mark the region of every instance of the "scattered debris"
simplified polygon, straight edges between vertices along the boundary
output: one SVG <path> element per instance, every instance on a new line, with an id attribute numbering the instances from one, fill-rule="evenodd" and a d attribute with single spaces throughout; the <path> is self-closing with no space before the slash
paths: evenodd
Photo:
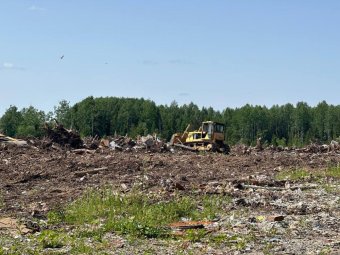
<path id="1" fill-rule="evenodd" d="M 103 148 L 108 147 L 113 150 L 122 151 L 131 151 L 132 149 L 136 150 L 140 150 L 143 149 L 148 151 L 157 152 L 162 152 L 168 150 L 166 144 L 160 139 L 155 135 L 154 136 L 148 135 L 146 136 L 138 136 L 136 140 L 134 140 L 131 138 L 127 136 L 115 136 L 114 138 L 110 138 L 102 139 L 99 146 Z"/>
<path id="2" fill-rule="evenodd" d="M 97 168 L 90 170 L 83 171 L 77 172 L 76 172 L 73 174 L 77 177 L 82 177 L 86 175 L 95 174 L 97 174 L 102 171 L 107 170 L 108 170 L 108 167 L 100 167 L 102 168 Z"/>
<path id="3" fill-rule="evenodd" d="M 6 136 L 2 134 L 0 134 L 0 145 L 1 143 L 6 144 L 11 144 L 19 146 L 23 146 L 27 145 L 27 142 L 23 140 L 17 139 L 7 136 Z"/>
<path id="4" fill-rule="evenodd" d="M 0 218 L 0 235 L 2 231 L 3 232 L 6 232 L 12 235 L 25 234 L 29 233 L 32 231 L 29 229 L 24 225 L 19 223 L 18 220 L 12 218 L 6 217 L 4 218 Z"/>
<path id="5" fill-rule="evenodd" d="M 54 125 L 49 124 L 45 123 L 45 130 L 47 134 L 48 138 L 50 138 L 52 142 L 56 143 L 62 146 L 68 146 L 72 148 L 82 148 L 83 146 L 83 141 L 80 136 L 79 134 L 74 131 L 65 129 L 63 126 L 56 121 Z"/>
<path id="6" fill-rule="evenodd" d="M 214 207 L 215 198 L 223 198 L 223 202 L 217 202 L 222 210 L 215 212 L 220 221 L 192 221 L 183 219 L 168 226 L 174 235 L 179 234 L 178 239 L 163 246 L 158 245 L 164 240 L 154 239 L 146 239 L 145 243 L 154 247 L 157 254 L 171 254 L 178 243 L 188 241 L 187 246 L 190 251 L 199 250 L 198 254 L 241 254 L 246 253 L 261 254 L 265 251 L 274 254 L 317 254 L 326 249 L 336 253 L 340 251 L 339 234 L 340 201 L 338 172 L 332 172 L 328 175 L 328 169 L 338 171 L 340 159 L 337 149 L 326 152 L 312 152 L 291 148 L 279 150 L 268 148 L 259 151 L 238 145 L 231 149 L 231 155 L 186 152 L 182 150 L 175 150 L 171 153 L 161 153 L 164 143 L 155 137 L 133 139 L 115 136 L 101 140 L 92 138 L 84 139 L 82 148 L 73 148 L 67 142 L 63 145 L 54 141 L 47 147 L 38 141 L 27 141 L 39 149 L 29 146 L 0 146 L 0 214 L 2 218 L 15 217 L 21 221 L 6 221 L 0 225 L 0 233 L 5 232 L 20 236 L 27 231 L 41 231 L 44 227 L 43 222 L 48 212 L 62 208 L 78 198 L 89 188 L 112 187 L 113 192 L 122 192 L 123 196 L 138 191 L 150 197 L 150 202 L 170 201 L 177 196 L 188 196 L 193 199 L 207 199 L 207 203 L 198 204 L 196 209 L 202 211 L 207 207 Z M 111 233 L 105 239 L 112 249 L 119 248 L 122 254 L 139 254 L 138 250 L 131 252 L 131 243 L 123 241 L 124 236 L 117 233 Z M 279 174 L 292 173 L 297 169 L 303 169 L 307 174 L 302 178 L 292 178 L 288 175 L 284 178 L 277 178 Z M 121 147 L 121 150 L 109 148 L 111 142 Z M 98 149 L 90 149 L 90 144 L 98 142 Z"/>
<path id="7" fill-rule="evenodd" d="M 258 138 L 257 139 L 255 149 L 258 151 L 262 151 L 263 149 L 262 138 L 260 137 Z"/>
<path id="8" fill-rule="evenodd" d="M 177 222 L 169 224 L 169 227 L 175 230 L 182 230 L 193 229 L 197 229 L 204 228 L 205 226 L 213 224 L 213 222 L 211 221 L 180 221 L 182 222 Z"/>
<path id="9" fill-rule="evenodd" d="M 84 149 L 75 149 L 71 151 L 77 154 L 79 154 L 88 153 L 93 154 L 97 151 L 94 150 Z"/>

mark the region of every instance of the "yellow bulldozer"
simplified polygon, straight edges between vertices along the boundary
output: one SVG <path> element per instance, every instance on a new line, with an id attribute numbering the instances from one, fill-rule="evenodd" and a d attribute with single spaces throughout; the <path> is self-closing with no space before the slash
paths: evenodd
<path id="1" fill-rule="evenodd" d="M 190 123 L 187 127 L 183 133 L 177 133 L 173 134 L 170 141 L 170 145 L 194 151 L 204 151 L 221 152 L 227 154 L 230 152 L 230 148 L 225 142 L 225 126 L 224 124 L 212 121 L 204 121 L 199 129 L 194 131 L 189 131 L 190 127 Z"/>

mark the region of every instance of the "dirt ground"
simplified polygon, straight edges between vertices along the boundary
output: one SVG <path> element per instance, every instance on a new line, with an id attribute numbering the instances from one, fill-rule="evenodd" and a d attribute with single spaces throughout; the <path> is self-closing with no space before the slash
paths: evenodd
<path id="1" fill-rule="evenodd" d="M 240 249 L 227 247 L 213 247 L 204 242 L 191 243 L 186 246 L 186 250 L 202 254 L 340 254 L 340 225 L 339 178 L 326 177 L 319 181 L 316 174 L 330 167 L 339 166 L 340 155 L 335 152 L 323 153 L 300 153 L 295 151 L 279 152 L 268 150 L 246 154 L 233 152 L 229 155 L 215 154 L 204 154 L 180 151 L 159 153 L 142 150 L 126 152 L 113 151 L 109 149 L 98 149 L 94 152 L 77 152 L 48 148 L 1 146 L 0 151 L 0 194 L 1 200 L 0 217 L 25 218 L 44 218 L 48 211 L 66 205 L 78 197 L 89 187 L 102 187 L 109 184 L 124 192 L 128 192 L 137 187 L 148 192 L 158 192 L 163 195 L 178 192 L 190 194 L 213 194 L 228 195 L 232 197 L 232 202 L 225 215 L 221 215 L 218 231 L 226 233 L 244 233 L 252 229 L 256 236 Z M 297 169 L 305 169 L 310 175 L 296 180 L 280 180 L 276 178 L 280 173 Z M 173 246 L 162 246 L 162 241 L 149 242 L 147 246 L 156 246 L 159 254 L 176 254 L 173 250 Z M 143 247 L 125 245 L 119 254 L 139 253 Z M 278 220 L 263 220 L 263 216 L 270 218 L 279 215 L 285 218 Z M 269 231 L 272 235 L 265 235 Z"/>

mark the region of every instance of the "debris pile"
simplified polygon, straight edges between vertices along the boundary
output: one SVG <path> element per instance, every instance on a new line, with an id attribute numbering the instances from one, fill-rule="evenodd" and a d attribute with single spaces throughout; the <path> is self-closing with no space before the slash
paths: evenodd
<path id="1" fill-rule="evenodd" d="M 12 138 L 13 137 L 6 136 L 2 134 L 0 134 L 0 144 L 11 144 L 19 146 L 22 146 L 27 145 L 27 142 L 23 140 Z"/>
<path id="2" fill-rule="evenodd" d="M 55 125 L 52 126 L 46 123 L 45 128 L 47 136 L 51 141 L 51 142 L 59 144 L 59 145 L 74 148 L 82 148 L 83 146 L 83 141 L 80 136 L 79 134 L 74 131 L 65 129 L 62 125 L 56 122 Z"/>
<path id="3" fill-rule="evenodd" d="M 107 147 L 113 150 L 124 151 L 131 151 L 132 149 L 137 150 L 144 149 L 148 151 L 158 152 L 162 152 L 168 149 L 165 143 L 160 139 L 156 136 L 148 135 L 146 136 L 138 136 L 136 140 L 134 140 L 131 138 L 127 136 L 115 136 L 114 138 L 110 138 L 102 139 L 100 142 L 100 146 L 105 148 L 106 147 Z"/>
<path id="4" fill-rule="evenodd" d="M 137 146 L 143 148 L 143 147 L 149 150 L 162 152 L 163 151 L 167 150 L 167 147 L 165 142 L 160 139 L 155 135 L 146 135 L 148 136 L 143 136 L 137 137 Z"/>
<path id="5" fill-rule="evenodd" d="M 123 150 L 131 150 L 136 144 L 136 142 L 131 138 L 127 136 L 118 136 L 111 140 L 108 140 L 108 142 L 103 142 L 104 145 L 108 144 L 108 148 L 109 147 L 114 150 L 118 150 L 122 151 Z"/>
<path id="6" fill-rule="evenodd" d="M 302 148 L 277 146 L 271 145 L 264 148 L 261 142 L 261 139 L 259 138 L 256 145 L 254 146 L 248 146 L 244 144 L 236 144 L 236 145 L 232 147 L 232 153 L 236 155 L 248 155 L 261 152 L 262 151 L 281 152 L 286 151 L 286 152 L 309 153 L 323 153 L 336 152 L 340 152 L 340 146 L 339 142 L 333 140 L 328 144 L 311 143 Z"/>
<path id="7" fill-rule="evenodd" d="M 101 140 L 100 140 L 98 136 L 94 136 L 96 137 L 86 137 L 83 139 L 84 147 L 89 149 L 93 150 L 97 149 L 100 145 Z"/>

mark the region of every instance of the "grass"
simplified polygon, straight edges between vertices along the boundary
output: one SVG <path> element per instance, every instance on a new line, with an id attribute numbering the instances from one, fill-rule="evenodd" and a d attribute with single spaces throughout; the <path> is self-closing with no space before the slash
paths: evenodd
<path id="1" fill-rule="evenodd" d="M 185 234 L 185 239 L 192 242 L 199 242 L 205 237 L 207 233 L 205 229 L 190 229 L 192 230 L 187 230 Z"/>
<path id="2" fill-rule="evenodd" d="M 62 248 L 66 243 L 67 238 L 65 234 L 64 233 L 60 233 L 56 231 L 48 230 L 43 230 L 38 238 L 43 248 Z"/>
<path id="3" fill-rule="evenodd" d="M 104 233 L 111 232 L 138 237 L 155 238 L 162 238 L 169 237 L 169 230 L 166 226 L 170 223 L 179 221 L 183 218 L 187 218 L 193 220 L 209 220 L 216 218 L 226 204 L 230 202 L 230 197 L 212 196 L 205 196 L 201 199 L 197 199 L 187 196 L 183 197 L 177 196 L 170 200 L 166 201 L 158 201 L 157 199 L 149 197 L 140 193 L 131 194 L 127 195 L 114 193 L 111 189 L 104 189 L 99 191 L 93 190 L 88 191 L 83 197 L 72 204 L 62 212 L 54 212 L 49 214 L 49 221 L 51 224 L 60 223 L 81 227 L 90 225 L 91 227 L 86 227 L 86 230 L 78 233 L 82 237 L 96 236 L 100 238 Z"/>
<path id="4" fill-rule="evenodd" d="M 299 180 L 306 178 L 310 176 L 310 173 L 304 169 L 293 169 L 295 170 L 283 171 L 281 172 L 276 175 L 276 179 L 279 180 L 290 180 L 294 181 Z"/>
<path id="5" fill-rule="evenodd" d="M 322 184 L 321 186 L 324 190 L 325 192 L 337 195 L 340 195 L 340 186 L 337 184 L 330 184 L 324 183 L 326 184 Z"/>
<path id="6" fill-rule="evenodd" d="M 340 178 L 340 167 L 338 166 L 330 166 L 332 167 L 328 167 L 325 171 L 325 174 L 327 177 Z"/>
<path id="7" fill-rule="evenodd" d="M 289 180 L 293 181 L 302 180 L 306 178 L 313 177 L 311 176 L 318 178 L 326 178 L 324 177 L 333 178 L 340 178 L 340 167 L 338 166 L 331 166 L 327 168 L 322 170 L 322 169 L 315 171 L 309 171 L 305 169 L 297 169 L 285 171 L 283 171 L 279 173 L 275 176 L 276 180 Z"/>
<path id="8" fill-rule="evenodd" d="M 25 237 L 30 240 L 25 242 L 7 241 L 1 236 L 0 241 L 0 255 L 16 254 L 106 254 L 105 252 L 115 248 L 109 236 L 123 236 L 129 244 L 135 240 L 145 243 L 148 238 L 161 238 L 164 242 L 181 240 L 190 242 L 207 241 L 212 241 L 211 236 L 205 229 L 189 230 L 182 236 L 175 236 L 167 224 L 187 219 L 192 220 L 210 220 L 225 214 L 225 209 L 231 201 L 231 197 L 218 195 L 192 196 L 182 196 L 178 194 L 164 201 L 154 195 L 150 197 L 142 193 L 118 194 L 109 188 L 99 190 L 89 190 L 80 198 L 65 208 L 48 213 L 48 219 L 47 228 L 40 233 L 30 234 Z M 232 245 L 239 247 L 244 247 L 244 241 L 240 239 Z M 230 237 L 222 237 L 220 241 L 229 243 Z M 155 254 L 155 251 L 150 251 L 150 254 Z"/>
<path id="9" fill-rule="evenodd" d="M 4 200 L 1 190 L 0 192 L 0 208 L 1 210 L 4 206 Z"/>

